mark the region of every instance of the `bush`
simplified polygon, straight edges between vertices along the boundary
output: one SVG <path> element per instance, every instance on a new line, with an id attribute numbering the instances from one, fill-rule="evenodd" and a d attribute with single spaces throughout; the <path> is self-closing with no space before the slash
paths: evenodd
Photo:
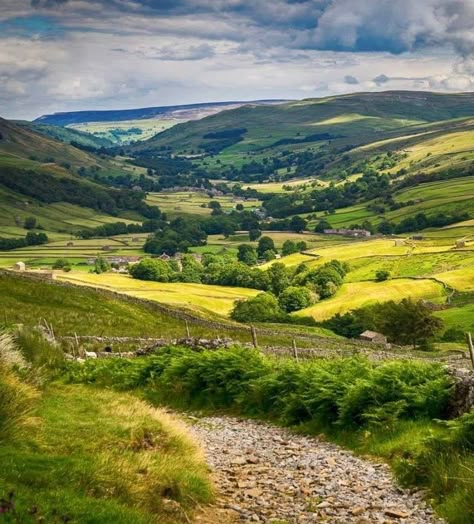
<path id="1" fill-rule="evenodd" d="M 318 360 L 302 365 L 289 361 L 280 362 L 264 356 L 260 352 L 236 347 L 220 351 L 195 351 L 190 348 L 161 348 L 154 356 L 133 361 L 90 360 L 84 365 L 70 365 L 70 380 L 93 383 L 125 389 L 145 388 L 147 392 L 167 401 L 196 407 L 231 408 L 245 414 L 273 416 L 285 423 L 316 421 L 323 426 L 340 425 L 346 427 L 391 426 L 399 420 L 419 418 L 440 418 L 444 416 L 451 388 L 451 379 L 440 365 L 420 362 L 391 362 L 378 364 L 359 358 L 328 360 Z"/>
<path id="2" fill-rule="evenodd" d="M 376 272 L 375 278 L 376 282 L 380 282 L 387 281 L 391 276 L 390 272 L 384 270 L 380 270 Z"/>

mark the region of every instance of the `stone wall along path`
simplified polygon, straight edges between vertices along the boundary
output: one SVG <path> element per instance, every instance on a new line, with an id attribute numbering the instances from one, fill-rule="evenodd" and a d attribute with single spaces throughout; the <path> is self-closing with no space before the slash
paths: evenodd
<path id="1" fill-rule="evenodd" d="M 423 501 L 422 494 L 400 489 L 393 480 L 388 466 L 356 457 L 352 453 L 322 439 L 296 435 L 286 430 L 263 423 L 224 417 L 209 417 L 194 420 L 192 431 L 205 450 L 209 464 L 214 472 L 219 496 L 216 506 L 213 510 L 214 519 L 203 514 L 195 519 L 198 523 L 219 522 L 223 524 L 239 522 L 255 522 L 280 524 L 331 523 L 380 524 L 439 524 L 445 522 L 435 516 L 432 509 Z"/>

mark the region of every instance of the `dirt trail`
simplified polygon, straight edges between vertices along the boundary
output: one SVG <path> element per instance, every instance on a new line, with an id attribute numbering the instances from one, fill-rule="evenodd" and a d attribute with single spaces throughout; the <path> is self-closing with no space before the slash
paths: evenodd
<path id="1" fill-rule="evenodd" d="M 352 453 L 320 439 L 291 434 L 286 430 L 263 423 L 224 417 L 210 417 L 194 421 L 192 431 L 206 451 L 209 465 L 213 469 L 220 495 L 215 507 L 196 518 L 196 522 L 224 524 L 238 522 L 283 523 L 354 523 L 358 524 L 379 523 L 423 524 L 442 523 L 422 499 L 422 494 L 399 489 L 393 480 L 388 467 L 355 457 Z"/>

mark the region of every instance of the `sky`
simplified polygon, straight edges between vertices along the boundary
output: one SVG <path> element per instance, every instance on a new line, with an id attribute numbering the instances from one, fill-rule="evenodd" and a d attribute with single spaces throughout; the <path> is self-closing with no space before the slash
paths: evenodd
<path id="1" fill-rule="evenodd" d="M 271 99 L 301 99 L 361 91 L 375 91 L 404 89 L 458 92 L 474 90 L 474 0 L 0 0 L 0 115 L 6 118 L 32 119 L 52 112 L 97 109 L 119 109 L 216 101 Z"/>

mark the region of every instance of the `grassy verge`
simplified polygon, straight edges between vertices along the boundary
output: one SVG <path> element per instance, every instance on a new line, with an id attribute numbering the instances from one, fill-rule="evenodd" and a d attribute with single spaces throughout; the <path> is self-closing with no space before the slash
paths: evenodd
<path id="1" fill-rule="evenodd" d="M 164 403 L 183 408 L 225 411 L 251 417 L 263 418 L 310 433 L 325 433 L 328 437 L 361 453 L 368 453 L 388 460 L 401 482 L 425 488 L 441 515 L 454 524 L 469 524 L 474 498 L 474 458 L 472 454 L 474 438 L 474 413 L 450 422 L 445 421 L 452 381 L 440 365 L 417 362 L 392 362 L 375 364 L 362 359 L 321 360 L 303 364 L 272 359 L 257 352 L 236 348 L 231 350 L 194 352 L 188 349 L 171 348 L 161 350 L 156 356 L 132 361 L 89 361 L 83 366 L 71 366 L 69 375 L 70 381 L 89 383 L 126 390 L 140 388 L 146 397 L 157 404 Z"/>
<path id="2" fill-rule="evenodd" d="M 4 339 L 0 344 L 0 476 L 0 509 L 6 522 L 63 522 L 137 524 L 157 522 L 165 524 L 188 522 L 197 504 L 210 502 L 213 495 L 206 464 L 198 449 L 174 418 L 131 395 L 79 385 L 39 384 L 46 368 L 28 367 L 23 356 L 12 348 L 11 341 Z"/>

